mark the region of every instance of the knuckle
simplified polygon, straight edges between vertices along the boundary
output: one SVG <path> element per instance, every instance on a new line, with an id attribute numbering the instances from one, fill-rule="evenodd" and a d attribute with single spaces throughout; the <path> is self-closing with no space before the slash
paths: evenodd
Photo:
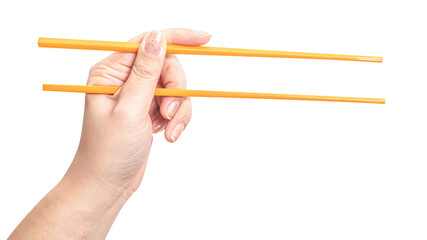
<path id="1" fill-rule="evenodd" d="M 97 63 L 91 67 L 89 71 L 89 77 L 94 76 L 98 74 L 102 71 L 102 68 L 99 63 Z"/>
<path id="2" fill-rule="evenodd" d="M 87 84 L 90 85 L 97 85 L 97 82 L 100 82 L 103 77 L 104 77 L 105 73 L 103 67 L 98 64 L 96 64 L 90 68 L 89 73 Z"/>
<path id="3" fill-rule="evenodd" d="M 108 79 L 108 74 L 104 71 L 103 70 L 98 68 L 93 68 L 95 69 L 91 69 L 89 75 L 87 83 L 87 85 L 97 86 L 100 85 L 100 86 L 105 85 L 105 79 Z"/>
<path id="4" fill-rule="evenodd" d="M 166 55 L 165 59 L 165 63 L 164 64 L 167 69 L 164 70 L 171 70 L 182 67 L 181 66 L 180 61 L 178 59 L 175 55 Z"/>

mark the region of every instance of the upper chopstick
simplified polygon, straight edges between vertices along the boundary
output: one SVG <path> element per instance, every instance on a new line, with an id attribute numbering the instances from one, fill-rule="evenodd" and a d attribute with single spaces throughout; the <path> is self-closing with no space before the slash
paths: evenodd
<path id="1" fill-rule="evenodd" d="M 316 59 L 337 60 L 355 61 L 374 62 L 382 63 L 382 57 L 372 56 L 345 55 L 335 54 L 312 53 L 283 51 L 263 50 L 228 48 L 217 47 L 193 46 L 169 45 L 167 47 L 167 54 L 181 54 L 204 55 L 235 56 L 260 57 L 291 58 Z M 126 52 L 137 52 L 140 43 L 130 42 L 99 41 L 89 40 L 65 39 L 51 38 L 39 38 L 38 45 L 40 47 L 77 49 L 94 50 L 119 51 Z"/>
<path id="2" fill-rule="evenodd" d="M 154 91 L 156 96 L 166 96 L 189 97 L 208 97 L 231 98 L 245 98 L 268 99 L 302 100 L 315 101 L 345 102 L 368 103 L 385 104 L 385 98 L 372 98 L 350 97 L 323 96 L 311 95 L 298 95 L 284 94 L 262 93 L 236 92 L 215 91 L 197 90 L 175 89 L 168 89 L 158 88 Z M 74 92 L 104 94 L 114 94 L 120 87 L 104 86 L 95 86 L 73 85 L 65 85 L 43 84 L 43 90 L 46 91 Z"/>

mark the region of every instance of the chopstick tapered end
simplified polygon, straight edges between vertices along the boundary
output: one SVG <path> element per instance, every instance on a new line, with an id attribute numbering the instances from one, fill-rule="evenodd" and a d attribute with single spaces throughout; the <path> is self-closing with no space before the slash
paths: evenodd
<path id="1" fill-rule="evenodd" d="M 384 98 L 380 98 L 376 99 L 373 103 L 381 104 L 385 104 L 386 103 L 386 99 Z"/>

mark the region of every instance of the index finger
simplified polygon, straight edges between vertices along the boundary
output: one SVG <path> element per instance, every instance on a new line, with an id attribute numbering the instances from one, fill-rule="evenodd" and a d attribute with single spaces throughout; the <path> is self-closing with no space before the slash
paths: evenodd
<path id="1" fill-rule="evenodd" d="M 211 36 L 209 33 L 202 31 L 183 28 L 173 28 L 169 29 L 161 30 L 165 37 L 168 44 L 184 45 L 193 46 L 197 46 L 205 44 L 210 40 Z"/>

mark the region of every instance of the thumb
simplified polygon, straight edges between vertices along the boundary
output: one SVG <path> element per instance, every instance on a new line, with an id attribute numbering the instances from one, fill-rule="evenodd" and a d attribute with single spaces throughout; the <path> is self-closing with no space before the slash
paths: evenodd
<path id="1" fill-rule="evenodd" d="M 123 104 L 134 109 L 138 108 L 138 111 L 142 110 L 144 114 L 148 114 L 148 113 L 157 83 L 161 73 L 165 56 L 167 44 L 164 35 L 159 31 L 155 30 L 147 34 L 144 38 L 141 43 L 135 60 L 130 74 L 119 94 L 119 103 Z M 135 108 L 131 107 L 135 105 Z"/>

